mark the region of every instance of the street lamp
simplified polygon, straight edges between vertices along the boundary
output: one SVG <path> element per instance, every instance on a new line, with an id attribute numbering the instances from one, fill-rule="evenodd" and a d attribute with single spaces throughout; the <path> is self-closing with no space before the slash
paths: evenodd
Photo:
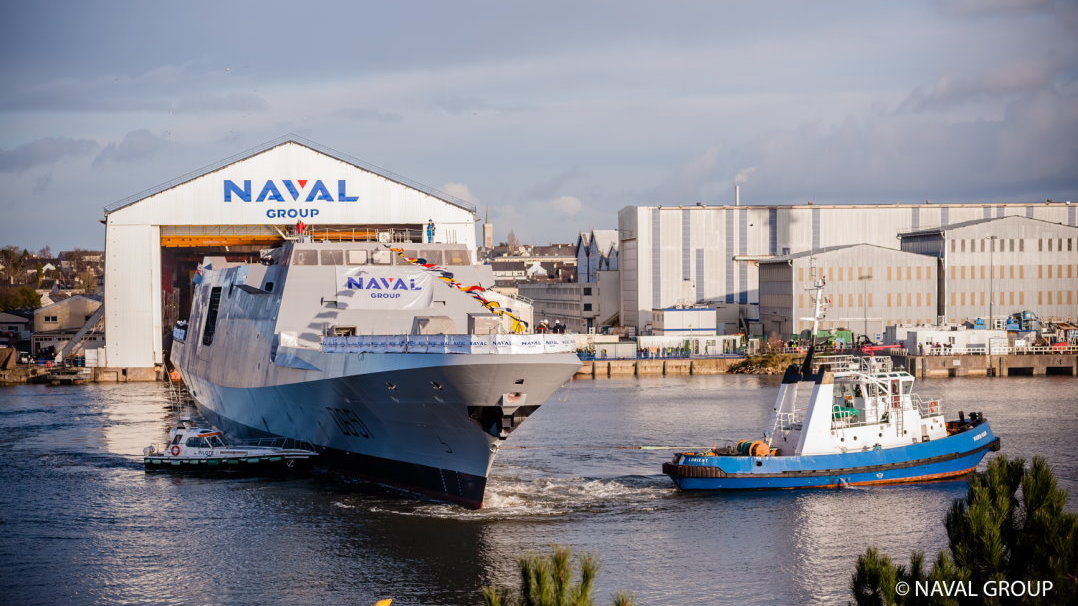
<path id="1" fill-rule="evenodd" d="M 868 340 L 867 323 L 867 281 L 874 277 L 870 274 L 859 276 L 858 280 L 862 282 L 863 286 L 863 333 L 866 340 Z"/>
<path id="2" fill-rule="evenodd" d="M 989 315 L 987 329 L 994 329 L 993 321 L 994 291 L 994 247 L 995 242 L 998 238 L 992 234 L 984 237 L 989 243 L 990 262 L 989 299 Z"/>

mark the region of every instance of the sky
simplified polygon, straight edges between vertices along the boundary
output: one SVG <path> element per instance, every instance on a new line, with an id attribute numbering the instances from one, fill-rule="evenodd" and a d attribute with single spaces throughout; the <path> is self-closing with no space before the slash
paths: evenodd
<path id="1" fill-rule="evenodd" d="M 281 136 L 293 133 L 474 203 L 495 226 L 495 240 L 504 241 L 511 229 L 522 243 L 574 242 L 580 231 L 617 228 L 617 210 L 632 205 L 729 204 L 740 182 L 742 204 L 1078 201 L 1078 2 L 1064 0 L 759 1 L 402 1 L 395 2 L 246 0 L 165 2 L 101 1 L 0 2 L 0 245 L 59 249 L 104 247 L 103 207 Z"/>

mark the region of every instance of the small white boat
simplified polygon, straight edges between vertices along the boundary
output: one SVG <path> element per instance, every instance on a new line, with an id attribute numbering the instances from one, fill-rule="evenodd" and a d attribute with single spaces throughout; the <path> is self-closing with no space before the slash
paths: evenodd
<path id="1" fill-rule="evenodd" d="M 319 454 L 315 451 L 293 448 L 285 448 L 278 444 L 279 440 L 249 443 L 230 443 L 219 430 L 192 425 L 188 419 L 182 419 L 180 426 L 170 430 L 168 443 L 154 444 L 143 448 L 144 464 L 147 471 L 235 471 L 258 472 L 274 470 L 292 470 L 309 464 Z"/>

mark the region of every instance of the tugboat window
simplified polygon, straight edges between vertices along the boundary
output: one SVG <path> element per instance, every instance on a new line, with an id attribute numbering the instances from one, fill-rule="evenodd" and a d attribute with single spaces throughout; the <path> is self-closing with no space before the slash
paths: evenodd
<path id="1" fill-rule="evenodd" d="M 203 335 L 202 343 L 206 346 L 212 345 L 216 326 L 221 295 L 222 287 L 212 287 L 210 297 L 208 304 L 206 316 L 206 323 Z"/>

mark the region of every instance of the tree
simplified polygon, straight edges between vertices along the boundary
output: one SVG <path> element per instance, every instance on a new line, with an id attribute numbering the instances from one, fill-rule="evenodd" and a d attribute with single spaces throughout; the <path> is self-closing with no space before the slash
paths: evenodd
<path id="1" fill-rule="evenodd" d="M 573 583 L 573 567 L 570 547 L 553 545 L 551 556 L 528 555 L 517 559 L 521 577 L 521 584 L 518 597 L 514 598 L 508 588 L 491 586 L 483 587 L 484 606 L 594 606 L 592 595 L 594 581 L 599 569 L 599 561 L 589 553 L 577 558 L 580 569 L 580 582 Z M 632 606 L 634 602 L 630 594 L 618 593 L 613 598 L 613 606 Z"/>
<path id="2" fill-rule="evenodd" d="M 40 296 L 35 292 L 33 288 L 26 286 L 19 287 L 0 287 L 0 311 L 5 311 L 14 309 L 31 308 L 36 308 L 40 307 Z"/>
<path id="3" fill-rule="evenodd" d="M 5 246 L 0 251 L 0 265 L 3 265 L 2 274 L 5 282 L 9 284 L 21 284 L 25 283 L 26 273 L 31 257 L 29 251 L 13 246 Z"/>
<path id="4" fill-rule="evenodd" d="M 914 590 L 917 582 L 967 583 L 978 598 L 963 598 L 962 603 L 1001 604 L 1078 604 L 1078 514 L 1066 511 L 1067 494 L 1058 487 L 1054 476 L 1043 458 L 1036 456 L 1027 470 L 1024 460 L 1002 456 L 991 460 L 985 472 L 972 476 L 967 496 L 954 502 L 944 519 L 950 548 L 940 552 L 930 572 L 924 572 L 924 554 L 913 552 L 909 567 L 898 566 L 871 546 L 859 559 L 850 586 L 857 605 L 888 605 L 957 604 L 959 599 L 953 595 L 928 595 Z M 1052 583 L 1050 592 L 1018 597 L 991 595 L 983 590 L 984 586 L 997 587 L 1003 582 Z M 899 581 L 908 582 L 909 592 L 903 596 L 894 589 Z"/>

